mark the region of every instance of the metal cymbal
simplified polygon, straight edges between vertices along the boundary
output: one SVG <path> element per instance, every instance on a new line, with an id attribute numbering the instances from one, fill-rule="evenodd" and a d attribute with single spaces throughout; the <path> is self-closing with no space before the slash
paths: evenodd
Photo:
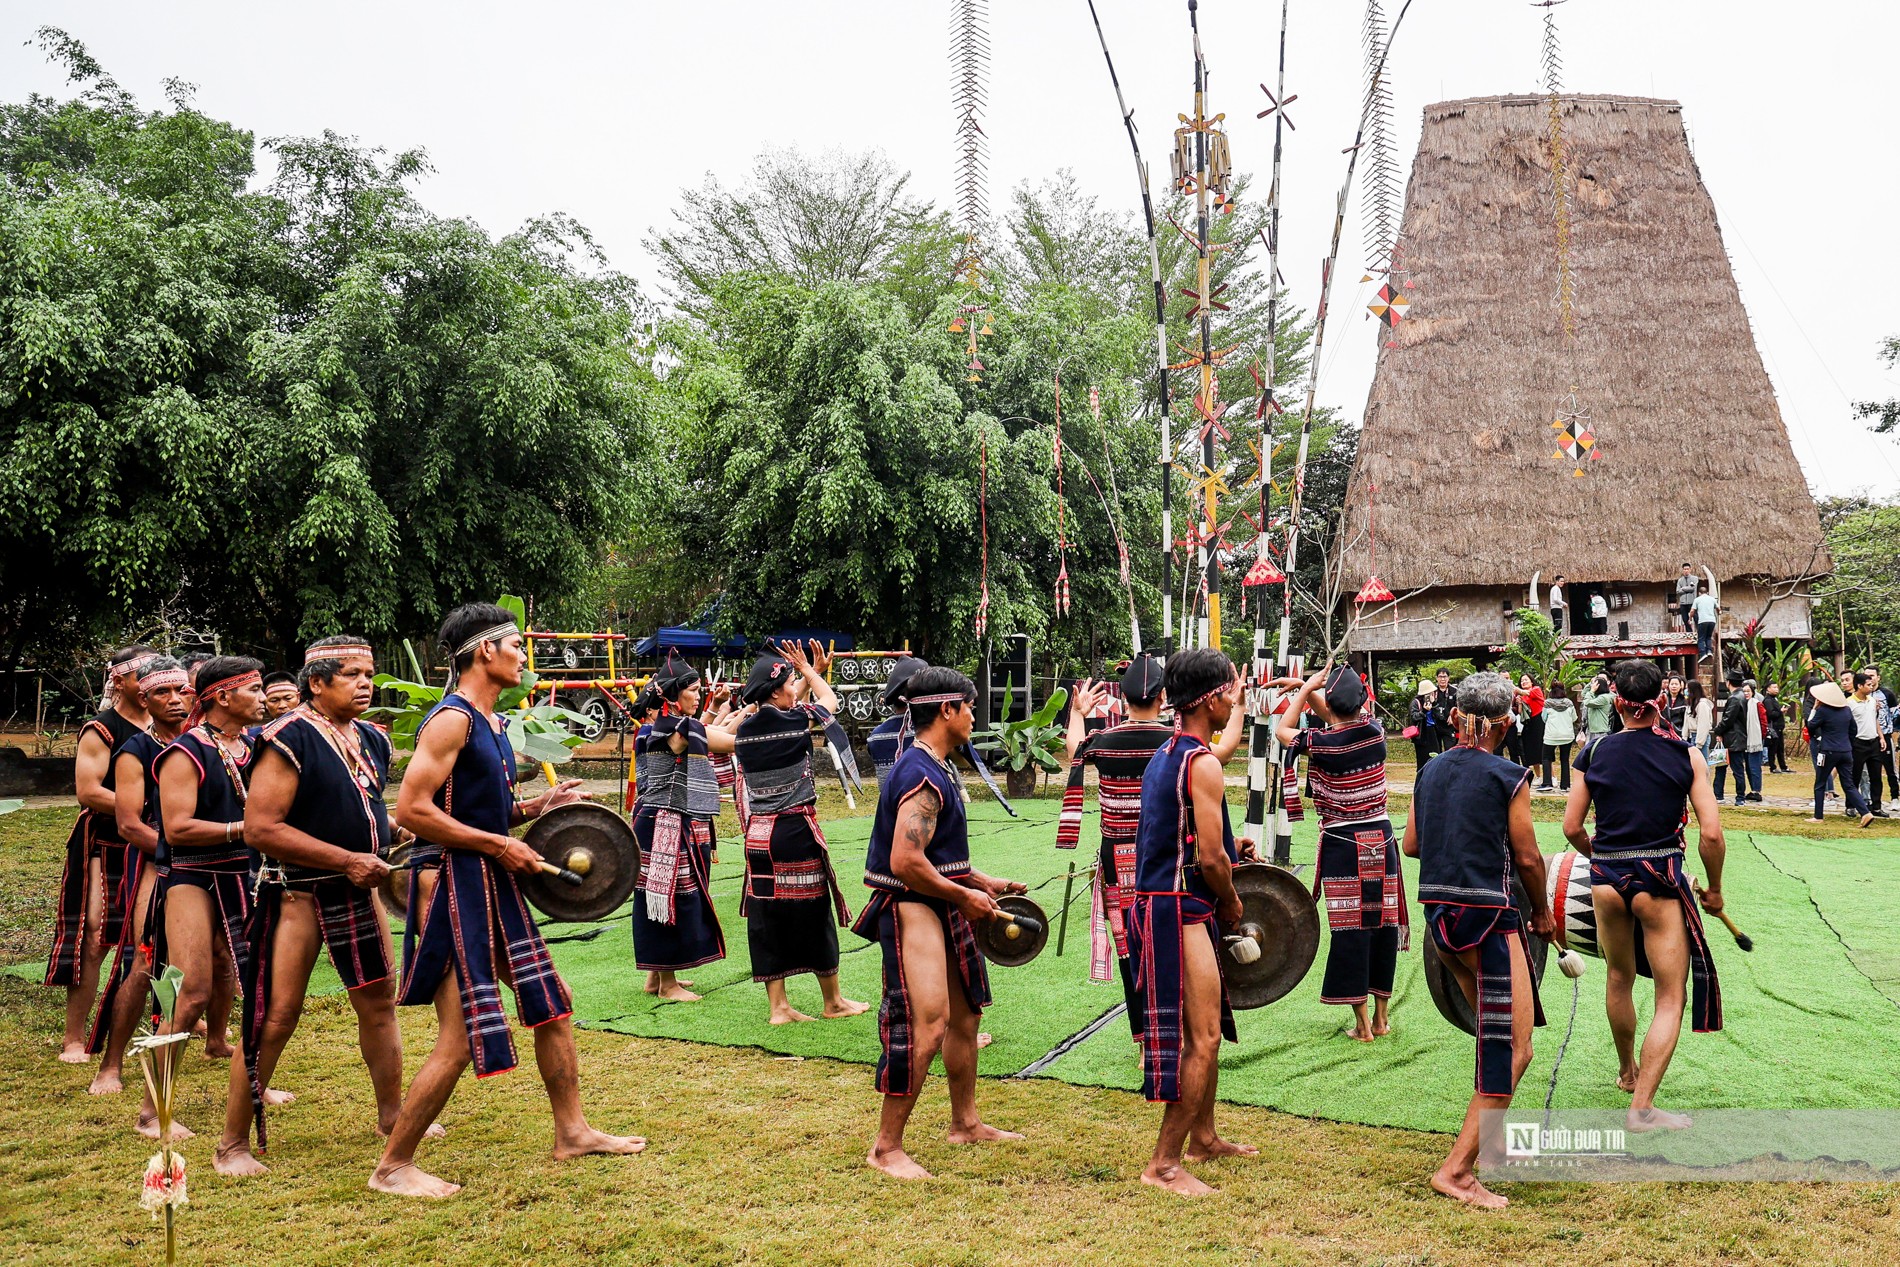
<path id="1" fill-rule="evenodd" d="M 1428 991 L 1442 1016 L 1468 1034 L 1476 1035 L 1476 1015 L 1456 978 L 1439 954 L 1428 928 L 1424 931 L 1423 968 Z M 1550 944 L 1542 937 L 1531 933 L 1529 937 L 1529 964 L 1535 990 L 1541 983 Z M 1524 928 L 1528 931 L 1531 916 L 1530 903 L 1520 879 L 1513 873 L 1512 891 Z"/>
<path id="2" fill-rule="evenodd" d="M 979 948 L 986 959 L 1001 966 L 1010 967 L 1022 966 L 1032 961 L 1041 952 L 1049 937 L 1047 916 L 1036 902 L 1024 895 L 1010 894 L 996 899 L 996 905 L 1015 919 L 992 918 L 976 927 Z"/>
<path id="3" fill-rule="evenodd" d="M 568 923 L 596 922 L 610 917 L 633 893 L 639 873 L 640 850 L 632 829 L 620 815 L 601 805 L 584 801 L 557 807 L 534 821 L 524 838 L 547 862 L 582 876 L 583 884 L 573 886 L 545 873 L 520 878 L 521 891 L 535 907 L 552 921 Z"/>
<path id="4" fill-rule="evenodd" d="M 1250 962 L 1240 962 L 1251 950 L 1237 956 L 1225 941 L 1219 961 L 1230 1004 L 1235 1010 L 1263 1007 L 1287 995 L 1306 975 L 1316 956 L 1320 938 L 1319 917 L 1309 889 L 1289 870 L 1267 863 L 1243 863 L 1233 868 L 1233 880 L 1243 908 L 1239 927 L 1221 932 L 1250 940 L 1261 952 Z"/>

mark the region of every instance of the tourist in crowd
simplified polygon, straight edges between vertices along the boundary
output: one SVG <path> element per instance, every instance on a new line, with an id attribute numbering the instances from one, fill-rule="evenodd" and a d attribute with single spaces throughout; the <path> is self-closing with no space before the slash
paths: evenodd
<path id="1" fill-rule="evenodd" d="M 1707 756 L 1714 731 L 1714 706 L 1699 680 L 1690 680 L 1686 687 L 1686 728 L 1681 732 L 1686 741 L 1698 748 Z"/>
<path id="2" fill-rule="evenodd" d="M 1849 707 L 1849 699 L 1836 682 L 1824 681 L 1811 688 L 1812 705 L 1806 719 L 1815 766 L 1815 779 L 1813 788 L 1814 816 L 1806 821 L 1816 823 L 1824 822 L 1825 798 L 1830 778 L 1838 771 L 1849 812 L 1863 828 L 1872 822 L 1874 816 L 1855 785 L 1851 772 L 1854 750 L 1855 717 Z"/>
<path id="3" fill-rule="evenodd" d="M 1441 668 L 1434 675 L 1435 694 L 1432 702 L 1431 713 L 1434 729 L 1435 752 L 1448 751 L 1458 741 L 1451 715 L 1455 708 L 1455 699 L 1448 670 Z"/>
<path id="4" fill-rule="evenodd" d="M 1724 750 L 1725 760 L 1711 762 L 1714 792 L 1718 802 L 1723 799 L 1729 762 L 1735 764 L 1738 794 L 1744 790 L 1742 768 L 1745 736 L 1738 733 L 1744 725 L 1743 714 L 1747 704 L 1744 694 L 1742 672 L 1732 669 L 1726 679 L 1727 694 L 1722 703 L 1714 729 L 1711 756 L 1716 746 Z"/>
<path id="5" fill-rule="evenodd" d="M 1695 632 L 1694 608 L 1700 585 L 1693 573 L 1692 564 L 1685 562 L 1681 565 L 1680 574 L 1675 583 L 1674 596 L 1677 615 L 1683 632 Z"/>
<path id="6" fill-rule="evenodd" d="M 1550 781 L 1550 771 L 1543 752 L 1545 723 L 1542 715 L 1546 706 L 1545 692 L 1537 685 L 1531 675 L 1527 673 L 1520 676 L 1516 692 L 1519 707 L 1518 746 L 1524 755 L 1521 763 L 1528 767 L 1543 766 L 1541 782 L 1547 786 Z"/>
<path id="7" fill-rule="evenodd" d="M 1693 608 L 1698 644 L 1698 660 L 1707 660 L 1712 657 L 1715 632 L 1719 614 L 1719 607 L 1716 600 L 1710 592 L 1708 582 L 1698 582 Z"/>
<path id="8" fill-rule="evenodd" d="M 1767 724 L 1765 770 L 1776 773 L 1791 773 L 1786 756 L 1786 715 L 1780 697 L 1780 684 L 1771 682 L 1767 687 L 1763 699 L 1763 709 Z"/>
<path id="9" fill-rule="evenodd" d="M 1420 769 L 1439 751 L 1438 732 L 1433 712 L 1437 691 L 1434 681 L 1428 679 L 1420 682 L 1408 708 L 1406 734 L 1410 738 L 1414 748 L 1416 765 Z"/>
<path id="10" fill-rule="evenodd" d="M 1558 574 L 1549 589 L 1549 606 L 1550 618 L 1555 634 L 1562 635 L 1565 631 L 1565 576 Z"/>
<path id="11" fill-rule="evenodd" d="M 1884 744 L 1882 762 L 1888 781 L 1889 799 L 1900 800 L 1900 770 L 1896 770 L 1896 732 L 1900 730 L 1900 697 L 1891 686 L 1885 683 L 1876 667 L 1870 663 L 1866 669 L 1874 675 L 1876 693 L 1885 704 L 1884 722 L 1882 731 Z"/>
<path id="12" fill-rule="evenodd" d="M 1608 676 L 1598 672 L 1584 689 L 1581 698 L 1585 735 L 1583 744 L 1586 748 L 1597 739 L 1611 732 L 1611 714 L 1613 710 L 1613 699 Z"/>
<path id="13" fill-rule="evenodd" d="M 1568 688 L 1561 682 L 1555 682 L 1551 687 L 1542 712 L 1543 733 L 1542 773 L 1539 791 L 1552 791 L 1551 769 L 1554 761 L 1560 770 L 1561 790 L 1568 792 L 1571 781 L 1570 753 L 1576 734 L 1576 705 L 1569 697 Z"/>
<path id="14" fill-rule="evenodd" d="M 1888 817 L 1881 807 L 1882 752 L 1887 736 L 1883 736 L 1881 726 L 1885 705 L 1884 697 L 1876 695 L 1877 675 L 1871 671 L 1863 670 L 1853 674 L 1854 691 L 1847 701 L 1853 720 L 1851 748 L 1852 764 L 1846 780 L 1861 793 L 1872 817 Z"/>
<path id="15" fill-rule="evenodd" d="M 1686 735 L 1687 703 L 1684 679 L 1680 674 L 1672 674 L 1665 679 L 1665 695 L 1662 712 L 1670 727 L 1680 735 Z"/>
<path id="16" fill-rule="evenodd" d="M 1742 703 L 1734 711 L 1736 720 L 1726 739 L 1735 778 L 1735 805 L 1740 807 L 1746 801 L 1761 802 L 1762 769 L 1766 745 L 1767 721 L 1765 707 L 1754 680 L 1747 679 L 1731 693 L 1731 705 L 1738 696 Z M 1715 782 L 1717 801 L 1721 799 L 1722 781 L 1719 771 Z"/>

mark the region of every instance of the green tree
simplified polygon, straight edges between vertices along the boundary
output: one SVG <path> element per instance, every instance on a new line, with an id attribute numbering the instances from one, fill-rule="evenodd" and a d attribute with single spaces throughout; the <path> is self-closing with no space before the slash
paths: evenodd
<path id="1" fill-rule="evenodd" d="M 1883 402 L 1877 401 L 1859 402 L 1854 406 L 1857 417 L 1873 419 L 1872 429 L 1877 433 L 1890 434 L 1900 430 L 1900 398 L 1892 398 Z M 1890 369 L 1900 365 L 1900 336 L 1891 336 L 1884 340 L 1879 355 L 1884 364 Z"/>

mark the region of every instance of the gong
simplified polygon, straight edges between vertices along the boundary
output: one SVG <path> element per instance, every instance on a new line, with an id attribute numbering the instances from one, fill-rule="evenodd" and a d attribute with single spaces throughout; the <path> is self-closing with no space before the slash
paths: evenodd
<path id="1" fill-rule="evenodd" d="M 531 903 L 553 922 L 586 923 L 608 919 L 633 893 L 639 874 L 640 850 L 630 825 L 613 810 L 592 802 L 580 801 L 557 807 L 534 820 L 524 840 L 549 863 L 581 876 L 582 883 L 576 886 L 545 873 L 520 877 L 520 888 Z"/>
<path id="2" fill-rule="evenodd" d="M 1048 919 L 1037 903 L 1024 895 L 1011 894 L 995 899 L 996 904 L 1008 919 L 1001 916 L 982 922 L 977 930 L 979 948 L 986 959 L 1001 966 L 1010 967 L 1023 966 L 1035 959 L 1048 940 Z"/>
<path id="3" fill-rule="evenodd" d="M 1233 882 L 1243 910 L 1237 928 L 1225 929 L 1219 961 L 1230 1005 L 1235 1009 L 1261 1008 L 1287 995 L 1304 977 L 1316 958 L 1320 937 L 1319 917 L 1310 890 L 1290 870 L 1268 863 L 1243 863 L 1233 868 Z"/>
<path id="4" fill-rule="evenodd" d="M 1440 956 L 1427 929 L 1423 949 L 1423 968 L 1428 991 L 1443 1017 L 1468 1034 L 1476 1034 L 1476 1016 L 1456 978 Z M 1533 934 L 1529 938 L 1529 964 L 1534 990 L 1540 986 L 1550 943 L 1543 938 Z M 1523 926 L 1528 932 L 1531 916 L 1529 900 L 1520 879 L 1513 873 L 1511 884 L 1513 897 Z"/>
<path id="5" fill-rule="evenodd" d="M 408 869 L 415 841 L 411 838 L 393 844 L 381 857 L 391 868 L 398 868 L 386 875 L 378 887 L 383 904 L 393 922 L 399 922 L 405 919 L 408 907 L 409 891 L 411 873 Z"/>

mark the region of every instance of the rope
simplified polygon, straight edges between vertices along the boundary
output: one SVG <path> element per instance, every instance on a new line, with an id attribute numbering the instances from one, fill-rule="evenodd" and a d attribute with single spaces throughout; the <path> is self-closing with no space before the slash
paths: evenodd
<path id="1" fill-rule="evenodd" d="M 1564 1036 L 1553 1064 L 1544 1107 L 1545 1118 L 1544 1125 L 1548 1127 L 1556 1087 L 1561 1066 L 1574 1030 L 1580 995 L 1580 978 L 1572 978 L 1572 996 L 1569 1015 Z"/>

